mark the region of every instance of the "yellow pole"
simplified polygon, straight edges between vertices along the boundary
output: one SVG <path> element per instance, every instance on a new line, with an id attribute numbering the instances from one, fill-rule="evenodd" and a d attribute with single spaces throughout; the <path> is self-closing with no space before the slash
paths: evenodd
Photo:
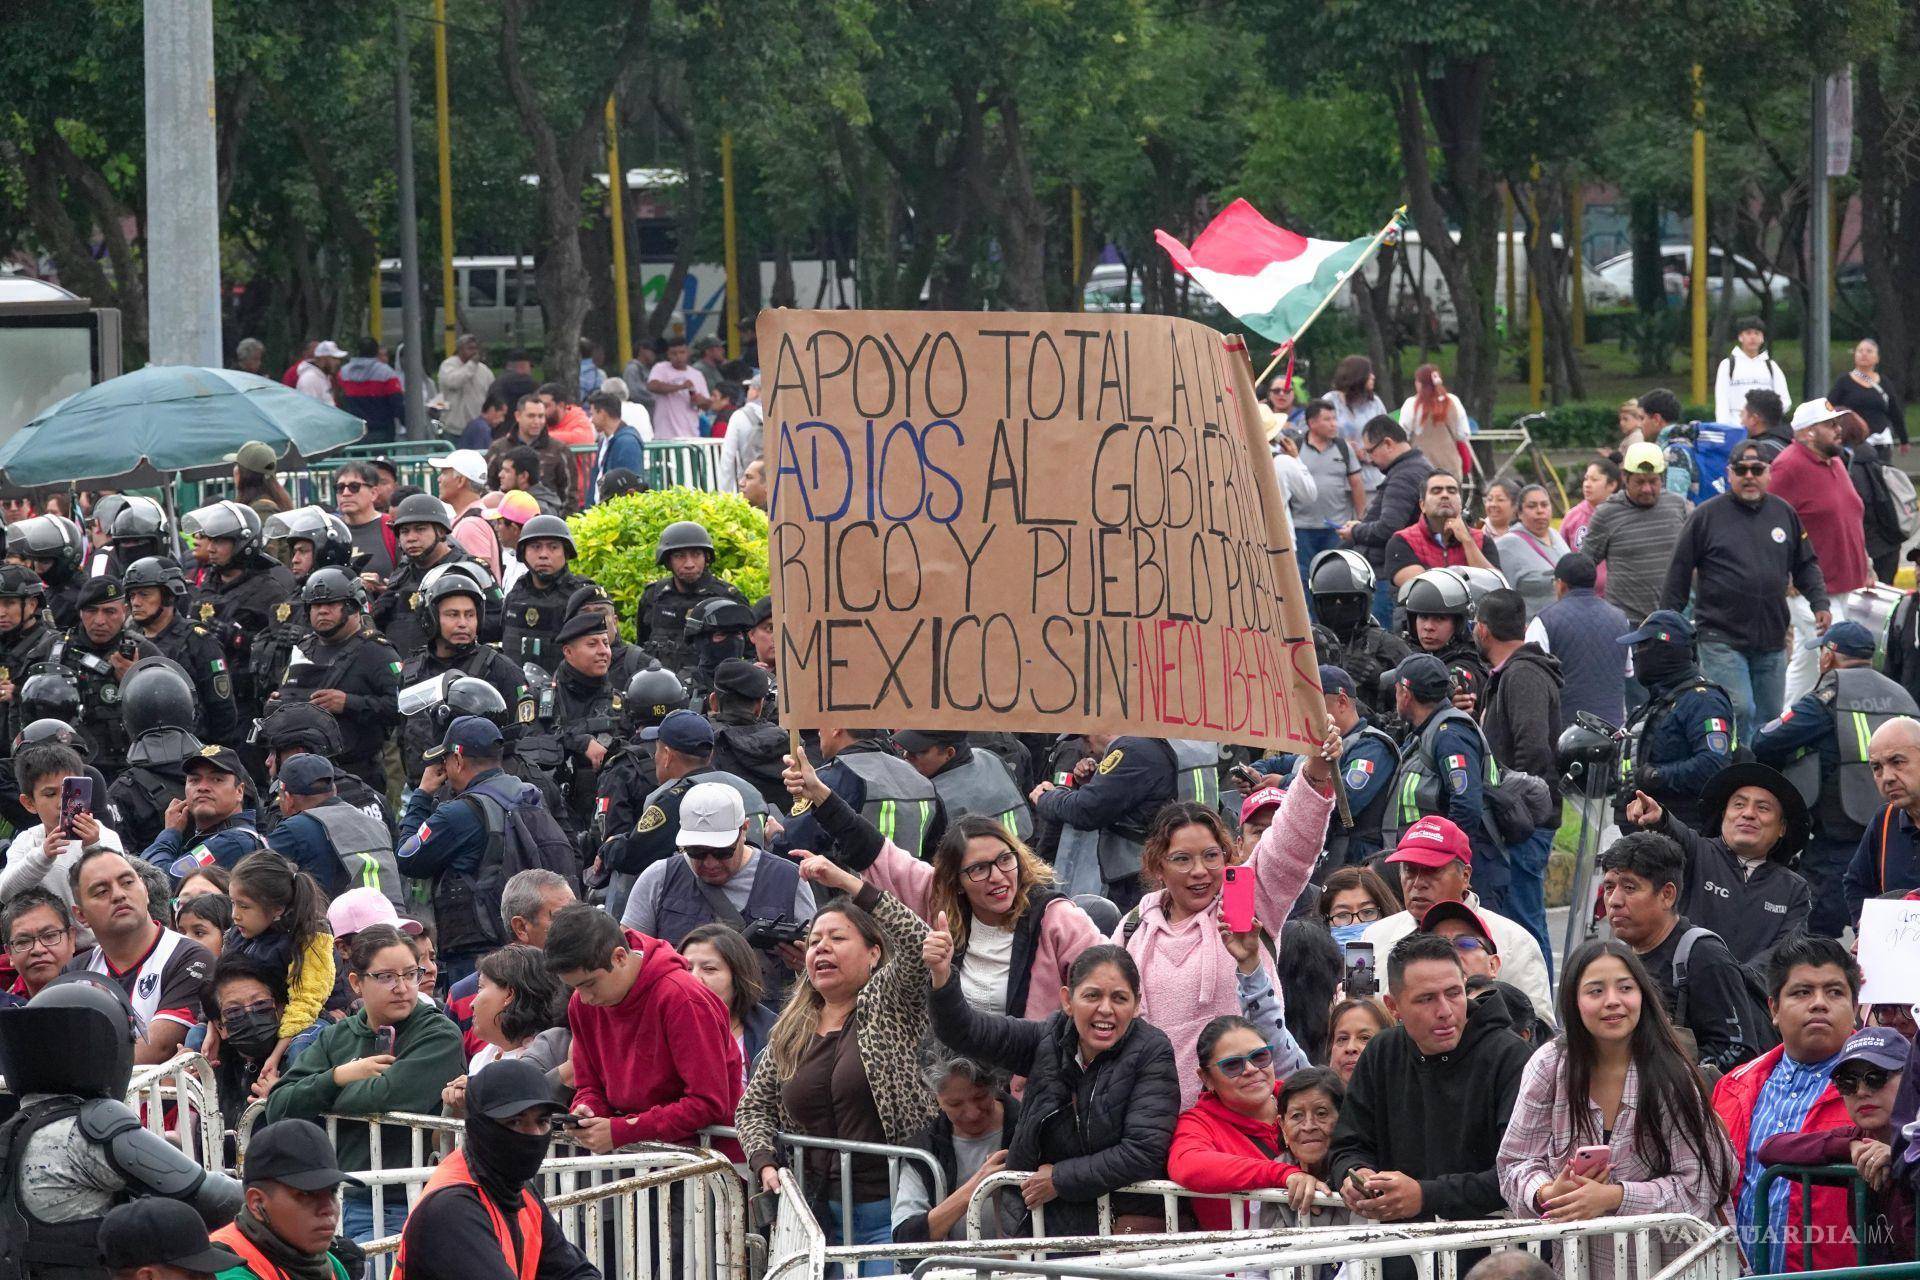
<path id="1" fill-rule="evenodd" d="M 374 247 L 374 263 L 371 274 L 370 289 L 369 334 L 378 342 L 383 341 L 382 330 L 382 306 L 380 258 L 377 242 Z"/>
<path id="2" fill-rule="evenodd" d="M 1705 403 L 1708 393 L 1708 322 L 1706 270 L 1707 260 L 1707 216 L 1705 104 L 1702 66 L 1696 63 L 1692 66 L 1694 128 L 1692 136 L 1692 221 L 1690 291 L 1691 297 L 1692 397 L 1695 403 Z"/>
<path id="3" fill-rule="evenodd" d="M 721 142 L 723 197 L 723 225 L 726 279 L 725 302 L 726 309 L 727 351 L 730 359 L 738 359 L 740 354 L 739 315 L 739 272 L 732 136 L 730 131 L 723 131 Z"/>
<path id="4" fill-rule="evenodd" d="M 1569 197 L 1570 226 L 1569 235 L 1571 259 L 1571 341 L 1576 350 L 1584 349 L 1586 341 L 1586 324 L 1583 281 L 1584 259 L 1582 230 L 1584 194 L 1582 183 L 1576 182 L 1570 184 Z"/>
<path id="5" fill-rule="evenodd" d="M 446 0 L 435 0 L 435 18 L 433 26 L 440 199 L 440 229 L 443 283 L 444 355 L 451 358 L 455 351 L 458 323 L 454 255 L 453 192 L 451 184 L 449 83 L 446 32 Z"/>
<path id="6" fill-rule="evenodd" d="M 1540 166 L 1536 163 L 1532 166 L 1528 200 L 1530 232 L 1528 266 L 1528 362 L 1530 407 L 1537 409 L 1544 403 L 1544 341 L 1541 305 L 1535 266 L 1540 249 L 1540 227 L 1536 192 L 1540 176 Z"/>
<path id="7" fill-rule="evenodd" d="M 605 107 L 607 142 L 607 155 L 616 333 L 618 354 L 612 364 L 616 369 L 633 356 L 624 227 L 624 173 L 619 159 L 617 114 L 615 100 L 610 95 Z"/>
<path id="8" fill-rule="evenodd" d="M 1504 252 L 1505 282 L 1504 290 L 1505 310 L 1505 331 L 1509 336 L 1517 321 L 1516 280 L 1516 265 L 1514 249 L 1514 230 L 1515 208 L 1510 187 L 1503 187 L 1503 205 L 1505 217 Z"/>
<path id="9" fill-rule="evenodd" d="M 1075 183 L 1070 189 L 1071 241 L 1071 266 L 1072 310 L 1081 312 L 1084 308 L 1084 292 L 1082 287 L 1083 255 L 1083 216 L 1081 190 Z"/>

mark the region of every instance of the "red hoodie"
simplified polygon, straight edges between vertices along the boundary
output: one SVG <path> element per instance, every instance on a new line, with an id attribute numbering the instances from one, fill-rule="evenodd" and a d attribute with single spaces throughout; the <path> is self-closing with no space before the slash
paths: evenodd
<path id="1" fill-rule="evenodd" d="M 1233 1111 L 1208 1091 L 1177 1120 L 1167 1163 L 1169 1179 L 1190 1190 L 1207 1193 L 1230 1193 L 1284 1187 L 1287 1179 L 1302 1169 L 1276 1157 L 1282 1148 L 1278 1122 L 1266 1123 Z M 1191 1205 L 1202 1230 L 1231 1230 L 1229 1201 L 1200 1199 Z M 1282 1086 L 1276 1081 L 1276 1099 Z"/>
<path id="2" fill-rule="evenodd" d="M 595 1115 L 611 1117 L 615 1146 L 646 1140 L 691 1145 L 698 1129 L 731 1123 L 741 1092 L 742 1062 L 725 1007 L 691 972 L 689 965 L 668 943 L 625 929 L 627 946 L 641 955 L 641 970 L 624 1000 L 618 1006 L 597 1008 L 572 995 L 568 1006 L 577 1101 Z"/>

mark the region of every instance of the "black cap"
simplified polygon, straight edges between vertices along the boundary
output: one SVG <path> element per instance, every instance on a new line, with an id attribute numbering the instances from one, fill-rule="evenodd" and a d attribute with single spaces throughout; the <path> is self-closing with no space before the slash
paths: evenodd
<path id="1" fill-rule="evenodd" d="M 612 605 L 612 600 L 605 588 L 595 583 L 587 583 L 574 590 L 568 598 L 564 610 L 565 616 L 570 617 L 578 613 L 586 606 L 592 604 L 601 604 Z"/>
<path id="2" fill-rule="evenodd" d="M 124 588 L 120 578 L 104 575 L 86 579 L 77 596 L 76 607 L 83 608 L 126 599 Z"/>
<path id="3" fill-rule="evenodd" d="M 771 620 L 773 605 L 770 594 L 761 597 L 752 604 L 752 611 L 756 626 Z"/>
<path id="4" fill-rule="evenodd" d="M 935 747 L 951 747 L 957 749 L 966 743 L 967 735 L 965 731 L 901 730 L 892 734 L 894 743 L 902 752 L 913 754 Z"/>
<path id="5" fill-rule="evenodd" d="M 657 740 L 677 751 L 703 756 L 713 750 L 714 732 L 709 721 L 699 714 L 690 710 L 681 709 L 670 712 L 658 726 L 650 726 L 642 730 L 641 736 L 643 741 Z"/>
<path id="6" fill-rule="evenodd" d="M 243 1173 L 245 1182 L 274 1181 L 301 1191 L 328 1190 L 342 1183 L 363 1187 L 362 1180 L 339 1169 L 336 1152 L 322 1129 L 313 1122 L 302 1119 L 287 1119 L 260 1127 L 254 1132 L 246 1151 Z"/>
<path id="7" fill-rule="evenodd" d="M 490 1063 L 468 1079 L 466 1102 L 467 1109 L 498 1121 L 506 1121 L 533 1107 L 545 1107 L 556 1113 L 566 1111 L 566 1106 L 557 1099 L 553 1086 L 539 1067 L 522 1059 L 503 1059 Z"/>
<path id="8" fill-rule="evenodd" d="M 497 725 L 482 716 L 459 716 L 451 721 L 441 742 L 426 749 L 421 755 L 427 763 L 437 762 L 449 754 L 488 759 L 497 759 L 502 752 L 503 737 Z"/>
<path id="9" fill-rule="evenodd" d="M 1451 677 L 1445 664 L 1433 655 L 1417 653 L 1406 658 L 1387 675 L 1393 685 L 1405 683 L 1413 697 L 1424 703 L 1435 702 L 1446 697 L 1451 689 Z"/>
<path id="10" fill-rule="evenodd" d="M 752 662 L 742 659 L 727 659 L 715 668 L 712 685 L 716 690 L 751 700 L 763 699 L 771 693 L 773 685 L 772 677 L 765 669 Z"/>
<path id="11" fill-rule="evenodd" d="M 300 753 L 288 757 L 281 763 L 276 777 L 287 794 L 306 797 L 331 794 L 336 790 L 337 775 L 331 761 L 324 756 L 310 753 Z"/>
<path id="12" fill-rule="evenodd" d="M 582 612 L 574 615 L 563 624 L 557 635 L 557 642 L 563 646 L 575 640 L 597 634 L 606 634 L 608 625 L 607 620 L 597 612 Z"/>
<path id="13" fill-rule="evenodd" d="M 130 1271 L 145 1266 L 170 1266 L 194 1274 L 210 1275 L 245 1265 L 243 1259 L 227 1249 L 212 1244 L 199 1213 L 182 1201 L 153 1196 L 137 1199 L 112 1209 L 101 1222 L 97 1237 L 99 1260 L 110 1271 Z"/>
<path id="14" fill-rule="evenodd" d="M 204 745 L 196 755 L 188 757 L 183 763 L 183 773 L 189 773 L 197 766 L 203 765 L 212 767 L 244 780 L 248 775 L 238 755 L 231 748 L 214 744 Z"/>

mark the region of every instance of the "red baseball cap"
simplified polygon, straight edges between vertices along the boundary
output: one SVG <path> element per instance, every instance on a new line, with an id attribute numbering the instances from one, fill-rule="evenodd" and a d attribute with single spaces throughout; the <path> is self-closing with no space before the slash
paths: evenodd
<path id="1" fill-rule="evenodd" d="M 1444 900 L 1433 904 L 1422 917 L 1417 928 L 1421 932 L 1433 932 L 1436 925 L 1444 920 L 1453 919 L 1465 923 L 1485 940 L 1488 954 L 1498 955 L 1497 944 L 1484 918 L 1463 900 Z"/>
<path id="2" fill-rule="evenodd" d="M 1240 821 L 1244 824 L 1254 815 L 1267 808 L 1277 808 L 1283 801 L 1285 793 L 1282 787 L 1266 786 L 1255 790 L 1244 799 L 1240 809 Z"/>
<path id="3" fill-rule="evenodd" d="M 1439 815 L 1427 815 L 1417 820 L 1404 831 L 1394 851 L 1385 861 L 1395 863 L 1407 863 L 1432 868 L 1440 868 L 1455 860 L 1471 863 L 1472 853 L 1469 840 L 1456 824 Z"/>

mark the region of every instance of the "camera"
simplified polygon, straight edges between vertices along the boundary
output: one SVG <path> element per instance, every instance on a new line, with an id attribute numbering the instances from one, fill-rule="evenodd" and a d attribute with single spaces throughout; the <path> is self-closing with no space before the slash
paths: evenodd
<path id="1" fill-rule="evenodd" d="M 797 944 L 805 940 L 810 930 L 811 921 L 797 922 L 781 917 L 774 920 L 752 920 L 743 932 L 744 940 L 752 947 L 763 950 L 771 950 L 783 943 Z"/>

